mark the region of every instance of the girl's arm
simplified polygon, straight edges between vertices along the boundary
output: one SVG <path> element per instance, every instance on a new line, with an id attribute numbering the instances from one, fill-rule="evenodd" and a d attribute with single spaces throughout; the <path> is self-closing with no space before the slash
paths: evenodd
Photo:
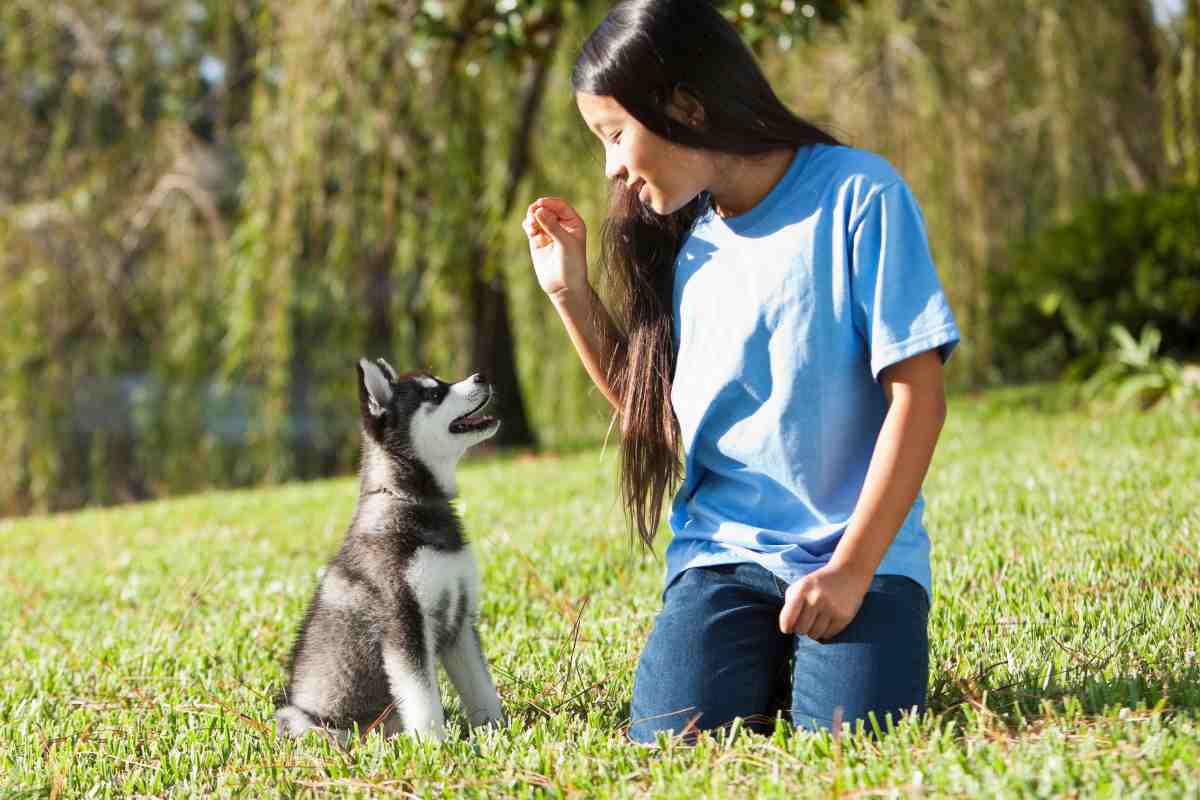
<path id="1" fill-rule="evenodd" d="M 880 377 L 889 407 L 872 456 L 859 500 L 829 563 L 789 586 L 780 616 L 780 630 L 827 640 L 841 632 L 855 616 L 878 566 L 915 501 L 926 474 L 946 415 L 942 362 L 938 351 L 930 350 L 886 368 Z"/>
<path id="2" fill-rule="evenodd" d="M 620 341 L 610 316 L 588 281 L 586 254 L 586 227 L 581 217 L 566 201 L 555 197 L 542 197 L 529 206 L 523 224 L 538 281 L 557 311 L 588 374 L 615 410 L 622 410 L 619 398 L 608 380 L 605 367 L 614 356 L 611 348 L 606 349 L 603 343 Z"/>
<path id="3" fill-rule="evenodd" d="M 621 407 L 618 397 L 608 381 L 604 365 L 610 363 L 614 355 L 612 351 L 604 352 L 602 341 L 616 341 L 615 326 L 595 291 L 589 285 L 578 291 L 563 290 L 549 296 L 562 321 L 570 339 L 590 377 L 614 409 L 620 413 Z M 597 328 L 600 324 L 609 328 L 609 335 L 602 337 Z"/>

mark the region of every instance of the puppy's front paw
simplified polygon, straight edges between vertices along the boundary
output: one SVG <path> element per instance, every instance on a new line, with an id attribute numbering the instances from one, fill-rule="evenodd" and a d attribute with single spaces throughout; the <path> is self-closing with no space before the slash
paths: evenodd
<path id="1" fill-rule="evenodd" d="M 499 730 L 507 727 L 508 723 L 507 715 L 501 710 L 498 709 L 493 711 L 477 712 L 469 715 L 470 724 L 472 728 L 483 728 Z"/>
<path id="2" fill-rule="evenodd" d="M 439 725 L 421 729 L 412 729 L 407 732 L 418 740 L 424 741 L 445 742 L 445 730 L 443 726 Z"/>

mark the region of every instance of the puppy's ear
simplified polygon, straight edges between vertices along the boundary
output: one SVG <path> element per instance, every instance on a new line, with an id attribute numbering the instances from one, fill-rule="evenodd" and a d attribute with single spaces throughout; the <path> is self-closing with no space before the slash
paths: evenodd
<path id="1" fill-rule="evenodd" d="M 383 358 L 381 357 L 376 359 L 376 362 L 391 382 L 394 383 L 400 381 L 396 370 Z"/>
<path id="2" fill-rule="evenodd" d="M 384 415 L 393 395 L 391 386 L 387 378 L 378 366 L 364 358 L 360 358 L 358 364 L 360 403 L 365 413 L 377 418 Z"/>

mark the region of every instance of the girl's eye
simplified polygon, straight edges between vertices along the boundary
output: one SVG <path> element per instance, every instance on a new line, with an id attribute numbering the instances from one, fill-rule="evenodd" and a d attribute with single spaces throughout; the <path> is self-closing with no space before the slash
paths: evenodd
<path id="1" fill-rule="evenodd" d="M 619 143 L 621 136 L 621 131 L 616 132 L 611 138 L 612 143 L 616 144 Z"/>

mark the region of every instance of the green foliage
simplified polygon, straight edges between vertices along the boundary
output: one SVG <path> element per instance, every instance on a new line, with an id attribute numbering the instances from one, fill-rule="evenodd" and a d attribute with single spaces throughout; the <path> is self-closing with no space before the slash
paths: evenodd
<path id="1" fill-rule="evenodd" d="M 519 384 L 540 443 L 553 448 L 602 439 L 610 418 L 531 275 L 519 223 L 526 203 L 542 193 L 568 197 L 597 233 L 607 205 L 598 148 L 580 124 L 566 79 L 575 49 L 611 4 L 594 0 L 431 0 L 415 3 L 297 0 L 203 0 L 175 3 L 10 0 L 0 4 L 0 376 L 0 514 L 349 472 L 355 459 L 355 431 L 346 414 L 355 358 L 367 351 L 450 375 L 474 371 L 479 286 L 508 303 Z M 800 113 L 894 162 L 922 200 L 938 265 L 966 336 L 950 367 L 952 380 L 985 376 L 992 364 L 987 320 L 1011 306 L 990 301 L 983 279 L 1002 258 L 1001 242 L 1031 232 L 1086 198 L 1155 182 L 1195 161 L 1195 39 L 1182 24 L 1156 48 L 1135 36 L 1150 0 L 1096 4 L 1010 0 L 965 4 L 843 0 L 718 0 L 759 55 L 781 97 Z M 525 98 L 545 62 L 544 102 L 525 119 Z M 1160 126 L 1154 104 L 1159 90 L 1169 100 Z"/>
<path id="2" fill-rule="evenodd" d="M 451 736 L 442 746 L 374 736 L 343 751 L 315 737 L 295 743 L 274 736 L 271 698 L 283 681 L 287 652 L 321 567 L 336 548 L 354 506 L 356 486 L 348 481 L 324 481 L 0 522 L 0 796 L 226 796 L 595 797 L 1072 797 L 1190 797 L 1200 793 L 1200 601 L 1195 564 L 1200 512 L 1193 499 L 1200 466 L 1200 427 L 1195 414 L 1050 415 L 1022 408 L 1003 392 L 954 399 L 926 489 L 935 595 L 931 613 L 930 715 L 903 721 L 881 742 L 859 735 L 807 735 L 781 724 L 771 737 L 735 732 L 704 739 L 698 747 L 637 748 L 623 739 L 636 661 L 660 604 L 662 563 L 631 550 L 616 503 L 613 454 L 589 449 L 566 457 L 470 459 L 461 470 L 461 509 L 484 575 L 481 637 L 511 724 L 506 730 L 466 734 L 458 696 L 443 683 Z"/>
<path id="3" fill-rule="evenodd" d="M 1084 206 L 1070 223 L 1052 227 L 1015 246 L 1007 270 L 993 273 L 990 283 L 996 365 L 1007 378 L 1055 377 L 1073 362 L 1077 371 L 1088 372 L 1100 362 L 1107 332 L 1114 324 L 1133 331 L 1150 325 L 1161 332 L 1164 353 L 1180 356 L 1200 354 L 1200 186 L 1179 186 L 1161 191 L 1098 200 Z"/>
<path id="4" fill-rule="evenodd" d="M 1177 404 L 1200 403 L 1200 367 L 1185 367 L 1174 359 L 1159 355 L 1162 339 L 1161 333 L 1151 324 L 1146 324 L 1138 340 L 1122 325 L 1113 325 L 1109 332 L 1115 347 L 1106 354 L 1104 363 L 1083 385 L 1084 396 L 1093 401 L 1110 399 L 1118 406 L 1135 404 L 1142 409 L 1148 409 L 1163 401 Z"/>
<path id="5" fill-rule="evenodd" d="M 519 223 L 526 193 L 559 191 L 587 209 L 598 230 L 605 188 L 600 170 L 566 168 L 587 161 L 588 145 L 566 86 L 571 44 L 580 41 L 608 6 L 555 0 L 435 1 L 412 5 L 266 0 L 208 0 L 151 13 L 135 2 L 117 2 L 99 10 L 19 1 L 0 10 L 0 48 L 9 80 L 0 83 L 12 130 L 0 145 L 0 289 L 1 409 L 11 424 L 0 454 L 0 513 L 134 499 L 213 485 L 234 485 L 349 472 L 357 456 L 351 364 L 364 353 L 388 356 L 405 369 L 430 368 L 449 377 L 478 369 L 472 349 L 476 287 L 499 286 L 514 315 L 517 369 L 540 440 L 553 447 L 601 437 L 609 420 L 531 276 Z M 839 5 L 823 2 L 738 16 L 746 25 L 814 25 Z M 550 60 L 557 66 L 540 90 L 553 98 L 533 120 L 520 119 L 534 66 Z M 532 157 L 520 173 L 518 132 L 526 125 Z"/>
<path id="6" fill-rule="evenodd" d="M 744 39 L 752 46 L 760 46 L 770 42 L 786 50 L 795 42 L 810 41 L 821 22 L 836 25 L 844 20 L 850 7 L 861 4 L 864 0 L 722 0 L 716 4 L 724 11 L 727 18 L 736 25 Z"/>
<path id="7" fill-rule="evenodd" d="M 534 35 L 546 25 L 548 19 L 575 5 L 577 11 L 596 18 L 608 8 L 604 4 L 588 2 L 565 3 L 560 0 L 506 0 L 469 6 L 466 13 L 456 18 L 452 4 L 443 0 L 426 0 L 414 19 L 420 33 L 433 39 L 463 40 L 464 35 L 480 43 L 484 51 L 499 59 L 507 59 L 527 54 Z M 850 5 L 861 4 L 862 0 L 716 0 L 715 4 L 738 29 L 742 36 L 753 46 L 769 41 L 786 41 L 808 39 L 820 23 L 837 24 L 843 20 Z"/>

